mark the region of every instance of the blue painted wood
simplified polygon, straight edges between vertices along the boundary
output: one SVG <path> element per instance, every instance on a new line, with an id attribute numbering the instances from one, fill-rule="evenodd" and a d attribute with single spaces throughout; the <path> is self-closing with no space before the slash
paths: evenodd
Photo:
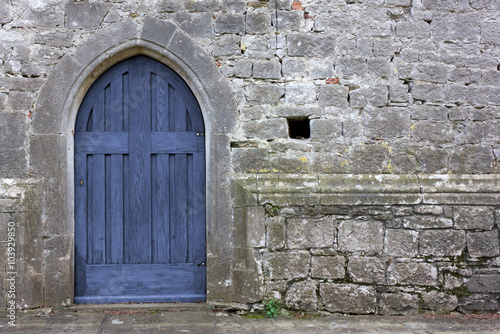
<path id="1" fill-rule="evenodd" d="M 206 286 L 205 267 L 196 265 L 205 261 L 205 151 L 203 117 L 195 98 L 184 81 L 169 68 L 143 55 L 125 60 L 105 72 L 88 91 L 80 108 L 75 128 L 75 303 L 125 302 L 194 301 L 205 300 Z"/>

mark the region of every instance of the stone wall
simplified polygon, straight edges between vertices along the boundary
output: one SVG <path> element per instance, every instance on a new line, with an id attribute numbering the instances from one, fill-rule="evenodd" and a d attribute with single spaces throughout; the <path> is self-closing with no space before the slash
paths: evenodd
<path id="1" fill-rule="evenodd" d="M 207 90 L 228 84 L 233 96 L 225 96 L 227 103 L 213 106 L 220 114 L 212 121 L 221 123 L 212 143 L 220 158 L 231 166 L 208 178 L 214 180 L 213 189 L 227 189 L 233 183 L 232 203 L 209 203 L 207 207 L 221 222 L 208 225 L 209 233 L 227 231 L 229 238 L 208 244 L 209 300 L 260 303 L 263 298 L 278 297 L 290 308 L 352 313 L 404 314 L 422 311 L 491 311 L 499 309 L 500 287 L 499 229 L 500 203 L 499 163 L 500 157 L 500 25 L 498 0 L 216 0 L 132 0 L 128 1 L 0 0 L 0 221 L 3 226 L 14 220 L 18 227 L 18 306 L 23 307 L 72 303 L 72 211 L 70 179 L 62 176 L 72 158 L 71 133 L 62 128 L 60 118 L 67 118 L 44 106 L 59 103 L 67 108 L 70 94 L 61 87 L 74 85 L 90 65 L 81 66 L 81 72 L 71 72 L 79 64 L 90 64 L 111 48 L 131 40 L 149 39 L 140 30 L 156 19 L 171 24 L 183 36 L 172 48 L 181 48 L 187 39 L 197 46 L 190 67 L 196 74 L 205 71 Z M 173 43 L 171 33 L 157 29 L 153 43 L 160 50 Z M 67 69 L 68 76 L 54 86 L 50 78 L 56 69 Z M 235 102 L 239 114 L 235 125 L 226 111 Z M 289 125 L 298 120 L 301 133 L 290 138 Z M 215 261 L 230 258 L 218 268 Z M 216 79 L 210 66 L 218 69 Z M 5 241 L 6 228 L 0 234 Z"/>

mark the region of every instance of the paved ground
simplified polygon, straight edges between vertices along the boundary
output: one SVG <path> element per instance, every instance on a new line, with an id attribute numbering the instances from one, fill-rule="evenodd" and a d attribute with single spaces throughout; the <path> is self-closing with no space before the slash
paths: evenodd
<path id="1" fill-rule="evenodd" d="M 169 333 L 291 333 L 375 333 L 379 334 L 386 333 L 416 334 L 431 333 L 500 333 L 500 315 L 473 316 L 469 315 L 392 317 L 374 316 L 350 316 L 334 315 L 325 317 L 305 318 L 288 318 L 283 316 L 273 319 L 250 319 L 221 312 L 210 312 L 203 305 L 183 308 L 159 306 L 138 307 L 136 304 L 120 308 L 104 308 L 78 307 L 62 309 L 42 309 L 17 312 L 16 326 L 8 326 L 7 312 L 1 312 L 0 333 Z"/>

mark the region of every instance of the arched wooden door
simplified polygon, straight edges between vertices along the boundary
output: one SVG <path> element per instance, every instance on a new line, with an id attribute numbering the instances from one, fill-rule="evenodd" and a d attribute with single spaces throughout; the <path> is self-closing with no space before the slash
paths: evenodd
<path id="1" fill-rule="evenodd" d="M 75 303 L 167 302 L 171 301 L 188 302 L 204 301 L 206 297 L 205 252 L 205 147 L 203 118 L 197 101 L 185 82 L 174 72 L 163 64 L 144 56 L 137 56 L 118 63 L 103 74 L 92 86 L 84 98 L 77 117 L 75 133 Z"/>

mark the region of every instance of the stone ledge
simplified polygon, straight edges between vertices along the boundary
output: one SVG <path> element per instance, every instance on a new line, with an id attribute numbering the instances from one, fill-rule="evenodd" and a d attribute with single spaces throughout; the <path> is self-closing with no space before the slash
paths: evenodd
<path id="1" fill-rule="evenodd" d="M 500 202 L 500 175 L 415 175 L 411 174 L 395 175 L 390 174 L 372 175 L 334 174 L 270 174 L 235 174 L 234 178 L 236 182 L 252 195 L 260 205 L 267 203 L 273 203 L 277 205 L 386 205 L 397 204 L 401 205 L 434 204 L 495 205 Z"/>

